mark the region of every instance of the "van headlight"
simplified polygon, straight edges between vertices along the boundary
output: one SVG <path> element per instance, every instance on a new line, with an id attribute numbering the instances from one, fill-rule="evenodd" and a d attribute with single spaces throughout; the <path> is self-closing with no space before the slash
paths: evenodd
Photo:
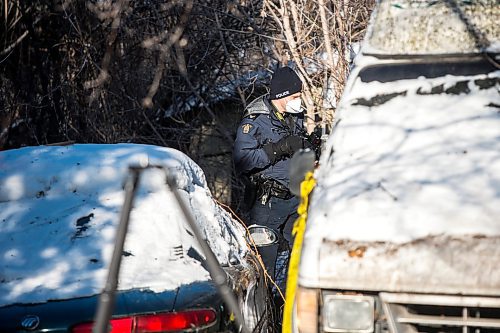
<path id="1" fill-rule="evenodd" d="M 322 311 L 323 325 L 323 330 L 326 332 L 358 332 L 362 333 L 369 332 L 373 332 L 374 328 L 374 298 L 369 296 L 353 295 L 327 295 L 329 294 L 323 296 L 323 301 L 324 303 Z"/>

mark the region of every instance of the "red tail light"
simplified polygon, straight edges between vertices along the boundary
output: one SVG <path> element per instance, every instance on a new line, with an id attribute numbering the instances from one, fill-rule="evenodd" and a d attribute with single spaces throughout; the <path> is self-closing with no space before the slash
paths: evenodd
<path id="1" fill-rule="evenodd" d="M 199 310 L 194 310 L 179 312 L 154 314 L 148 315 L 135 316 L 110 320 L 110 324 L 111 328 L 110 333 L 147 333 L 162 332 L 177 331 L 187 329 L 199 328 L 213 323 L 216 319 L 216 314 L 214 310 L 208 309 L 203 309 Z M 72 333 L 92 333 L 93 322 L 76 325 L 72 330 Z"/>

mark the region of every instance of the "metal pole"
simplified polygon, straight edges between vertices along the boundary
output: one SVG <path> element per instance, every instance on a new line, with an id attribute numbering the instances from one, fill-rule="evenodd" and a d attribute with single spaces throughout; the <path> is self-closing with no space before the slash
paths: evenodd
<path id="1" fill-rule="evenodd" d="M 192 214 L 190 209 L 183 200 L 177 187 L 177 182 L 175 176 L 168 173 L 168 169 L 158 166 L 149 165 L 144 167 L 130 167 L 128 171 L 132 174 L 128 177 L 125 187 L 125 199 L 121 214 L 116 236 L 115 245 L 106 283 L 103 291 L 100 297 L 95 322 L 93 329 L 93 333 L 104 333 L 108 332 L 108 327 L 114 306 L 115 295 L 117 287 L 120 268 L 124 244 L 128 228 L 130 214 L 138 185 L 141 172 L 147 168 L 156 168 L 163 169 L 166 173 L 167 183 L 174 195 L 204 254 L 209 272 L 222 298 L 234 316 L 241 333 L 249 333 L 238 305 L 238 303 L 231 289 L 228 285 L 225 272 L 221 267 L 216 257 L 201 233 Z"/>
<path id="2" fill-rule="evenodd" d="M 236 323 L 242 333 L 249 333 L 249 332 L 245 325 L 243 316 L 239 308 L 236 298 L 231 289 L 228 285 L 225 272 L 221 267 L 216 257 L 203 236 L 192 214 L 190 209 L 184 201 L 177 187 L 177 182 L 175 176 L 167 173 L 167 183 L 172 191 L 185 217 L 204 253 L 209 272 L 218 290 L 229 309 L 235 316 Z"/>
<path id="3" fill-rule="evenodd" d="M 137 168 L 130 167 L 128 171 L 132 174 L 128 177 L 125 187 L 125 199 L 121 214 L 116 236 L 113 254 L 108 272 L 107 280 L 103 291 L 99 299 L 98 309 L 96 313 L 95 322 L 93 329 L 93 333 L 105 333 L 109 331 L 108 328 L 110 318 L 114 308 L 114 303 L 118 280 L 124 244 L 128 228 L 130 214 L 138 183 L 141 170 Z"/>

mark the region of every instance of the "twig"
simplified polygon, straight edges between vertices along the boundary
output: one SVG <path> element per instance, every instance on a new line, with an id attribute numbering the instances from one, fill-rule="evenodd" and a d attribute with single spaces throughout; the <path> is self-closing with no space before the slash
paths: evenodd
<path id="1" fill-rule="evenodd" d="M 84 87 L 87 89 L 92 89 L 97 88 L 103 85 L 105 81 L 109 78 L 109 67 L 113 53 L 114 45 L 115 44 L 121 22 L 121 15 L 125 10 L 128 5 L 129 0 L 119 0 L 116 4 L 114 9 L 110 14 L 113 19 L 111 27 L 111 33 L 108 35 L 106 51 L 101 63 L 101 69 L 99 74 L 97 78 L 93 80 L 84 83 Z"/>
<path id="2" fill-rule="evenodd" d="M 19 44 L 20 44 L 29 33 L 29 32 L 27 29 L 18 39 L 2 51 L 0 53 L 0 57 L 4 56 L 5 54 L 9 53 Z"/>
<path id="3" fill-rule="evenodd" d="M 186 3 L 184 11 L 182 16 L 181 16 L 179 24 L 175 27 L 174 31 L 170 34 L 166 44 L 161 46 L 161 50 L 159 59 L 156 70 L 154 79 L 152 83 L 149 88 L 147 96 L 143 100 L 142 105 L 146 108 L 152 108 L 153 104 L 152 99 L 155 95 L 159 87 L 160 82 L 163 75 L 166 57 L 172 46 L 177 43 L 181 37 L 188 22 L 189 17 L 191 12 L 193 8 L 193 0 L 191 0 Z M 167 37 L 163 34 L 159 37 L 148 41 L 142 44 L 146 47 L 152 47 L 148 45 L 157 40 L 162 40 Z"/>

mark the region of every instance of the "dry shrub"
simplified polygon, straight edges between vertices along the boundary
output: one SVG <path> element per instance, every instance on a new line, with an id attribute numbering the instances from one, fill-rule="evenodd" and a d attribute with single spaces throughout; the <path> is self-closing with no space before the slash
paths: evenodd
<path id="1" fill-rule="evenodd" d="M 186 152 L 198 162 L 214 161 L 215 169 L 226 170 L 231 178 L 231 152 L 237 119 L 247 102 L 265 91 L 273 69 L 290 61 L 294 62 L 305 83 L 309 129 L 320 123 L 324 129 L 329 126 L 348 71 L 348 63 L 344 56 L 351 44 L 361 40 L 374 0 L 274 0 L 243 0 L 231 2 L 220 0 L 151 1 L 107 0 L 91 0 L 85 1 L 5 0 L 1 11 L 0 40 L 0 149 L 65 141 L 102 143 L 129 142 L 147 143 L 174 147 Z M 231 179 L 222 179 L 206 170 L 209 183 L 221 184 L 213 193 L 223 193 L 224 201 L 229 201 Z"/>
<path id="2" fill-rule="evenodd" d="M 266 14 L 274 19 L 277 29 L 274 33 L 281 39 L 275 44 L 281 63 L 294 62 L 305 84 L 305 101 L 307 105 L 308 123 L 308 129 L 312 130 L 315 125 L 319 125 L 324 128 L 331 125 L 336 104 L 342 93 L 349 70 L 349 54 L 353 44 L 361 41 L 372 9 L 374 5 L 374 0 L 319 0 L 311 1 L 265 0 Z"/>

